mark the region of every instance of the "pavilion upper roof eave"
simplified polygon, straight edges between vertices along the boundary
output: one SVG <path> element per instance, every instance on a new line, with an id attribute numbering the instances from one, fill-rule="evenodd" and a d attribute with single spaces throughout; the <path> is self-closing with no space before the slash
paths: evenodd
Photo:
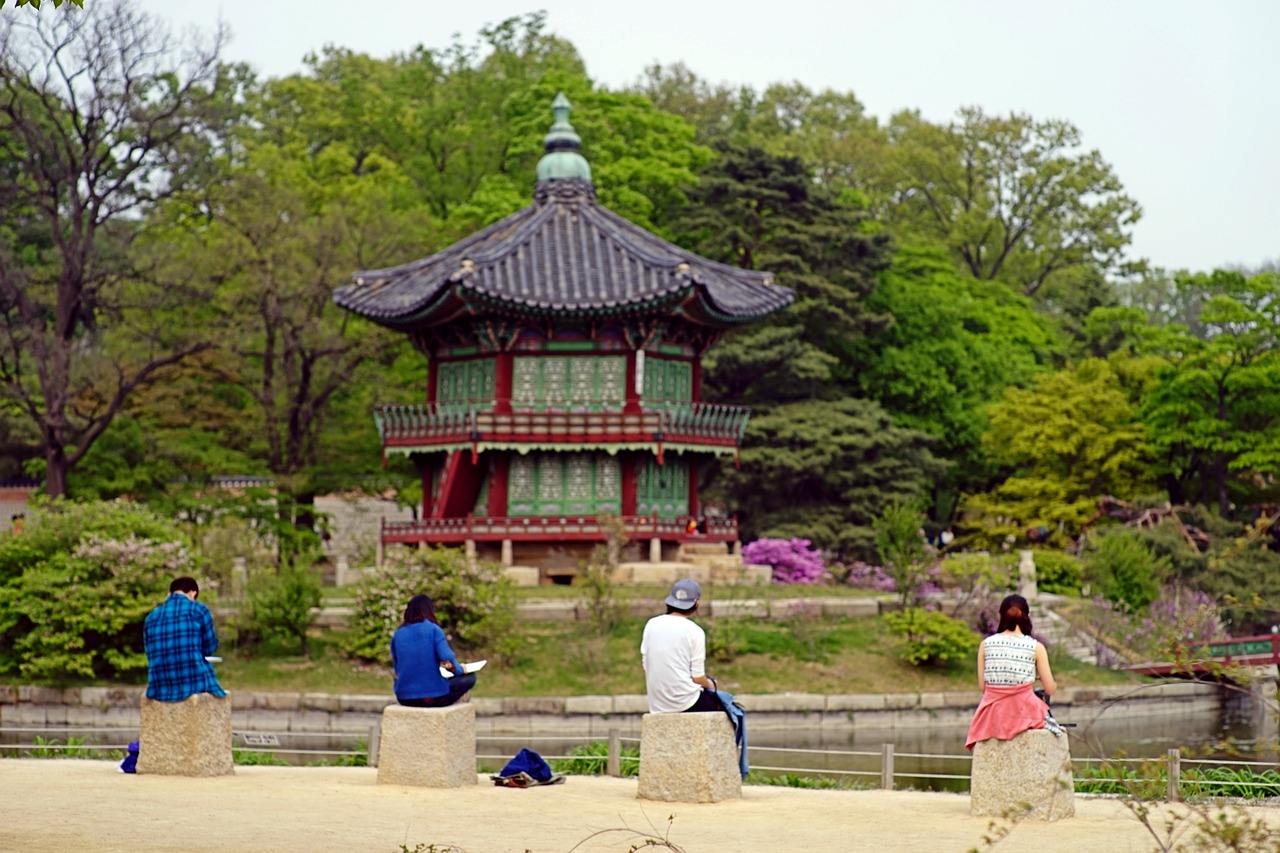
<path id="1" fill-rule="evenodd" d="M 334 292 L 335 303 L 397 330 L 420 326 L 455 286 L 520 313 L 541 316 L 549 314 L 593 315 L 622 313 L 696 289 L 707 309 L 704 313 L 713 325 L 752 323 L 789 305 L 795 297 L 790 289 L 776 285 L 770 273 L 743 269 L 704 258 L 654 235 L 585 196 L 566 201 L 561 199 L 533 204 L 429 257 L 395 267 L 354 273 L 352 283 Z M 598 294 L 580 305 L 558 300 L 523 297 L 510 293 L 494 272 L 534 240 L 541 229 L 554 228 L 557 211 L 570 204 L 579 218 L 608 243 L 607 251 L 616 251 L 652 269 L 667 271 L 668 283 L 639 292 L 622 291 L 612 298 Z"/>

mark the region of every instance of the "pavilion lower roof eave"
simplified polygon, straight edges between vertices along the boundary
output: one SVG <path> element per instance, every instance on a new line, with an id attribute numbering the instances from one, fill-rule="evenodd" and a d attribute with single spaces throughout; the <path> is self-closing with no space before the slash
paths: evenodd
<path id="1" fill-rule="evenodd" d="M 500 299 L 488 294 L 472 294 L 491 311 L 508 316 L 546 319 L 583 320 L 593 318 L 622 318 L 649 314 L 657 311 L 670 310 L 688 290 L 654 298 L 613 305 L 563 306 L 535 305 Z M 431 319 L 445 300 L 437 297 L 430 305 L 398 316 L 365 314 L 367 319 L 401 333 L 425 332 L 438 326 L 439 322 Z M 737 315 L 716 310 L 702 298 L 700 309 L 692 316 L 686 315 L 685 319 L 704 325 L 721 328 L 747 325 L 761 321 L 778 309 L 771 309 Z M 474 316 L 481 316 L 484 312 L 471 311 Z"/>
<path id="2" fill-rule="evenodd" d="M 718 445 L 700 445 L 674 442 L 670 443 L 644 442 L 494 442 L 480 441 L 447 443 L 416 446 L 390 446 L 384 448 L 384 455 L 402 455 L 407 456 L 418 453 L 429 453 L 473 450 L 477 453 L 496 450 L 514 451 L 524 455 L 533 451 L 572 451 L 595 450 L 614 455 L 622 451 L 641 451 L 653 453 L 689 453 L 708 454 L 732 458 L 738 451 L 737 447 Z"/>

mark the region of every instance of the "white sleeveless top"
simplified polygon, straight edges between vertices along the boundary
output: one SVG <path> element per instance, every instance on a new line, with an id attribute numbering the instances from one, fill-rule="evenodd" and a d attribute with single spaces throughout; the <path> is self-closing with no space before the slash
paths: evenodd
<path id="1" fill-rule="evenodd" d="M 1036 675 L 1035 657 L 1036 641 L 1033 637 L 1022 635 L 1001 634 L 990 635 L 983 641 L 984 653 L 984 681 L 988 684 L 1002 686 L 1015 686 L 1034 682 Z"/>

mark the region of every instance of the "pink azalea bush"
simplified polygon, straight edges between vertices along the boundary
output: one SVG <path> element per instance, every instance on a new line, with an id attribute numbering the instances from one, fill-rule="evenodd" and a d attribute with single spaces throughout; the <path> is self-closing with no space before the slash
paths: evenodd
<path id="1" fill-rule="evenodd" d="M 755 565 L 768 565 L 772 567 L 772 579 L 775 584 L 816 584 L 824 582 L 829 576 L 823 555 L 811 546 L 811 540 L 794 538 L 789 540 L 774 538 L 761 538 L 745 545 L 742 550 L 744 563 Z"/>
<path id="2" fill-rule="evenodd" d="M 896 592 L 896 582 L 887 574 L 882 566 L 867 563 L 860 561 L 856 561 L 846 566 L 846 581 L 847 585 L 857 588 L 877 590 L 883 592 Z"/>

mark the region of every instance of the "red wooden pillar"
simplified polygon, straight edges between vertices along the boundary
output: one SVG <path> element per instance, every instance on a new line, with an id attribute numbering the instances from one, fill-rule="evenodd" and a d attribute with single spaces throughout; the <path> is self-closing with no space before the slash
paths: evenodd
<path id="1" fill-rule="evenodd" d="M 489 490 L 489 512 L 492 517 L 506 517 L 508 513 L 508 481 L 510 456 L 509 452 L 497 452 L 492 457 Z"/>
<path id="2" fill-rule="evenodd" d="M 691 363 L 691 402 L 701 402 L 702 368 L 700 358 L 695 357 Z"/>
<path id="3" fill-rule="evenodd" d="M 637 476 L 636 468 L 638 461 L 636 454 L 626 453 L 621 455 L 620 461 L 621 475 L 621 515 L 625 517 L 635 516 L 637 507 Z"/>
<path id="4" fill-rule="evenodd" d="M 495 365 L 495 380 L 494 387 L 495 407 L 494 411 L 498 413 L 509 413 L 513 410 L 511 404 L 513 381 L 513 370 L 514 356 L 509 350 L 497 354 Z"/>
<path id="5" fill-rule="evenodd" d="M 626 384 L 624 413 L 637 413 L 641 410 L 640 393 L 637 372 L 638 359 L 636 350 L 627 351 L 626 360 L 625 380 Z"/>

